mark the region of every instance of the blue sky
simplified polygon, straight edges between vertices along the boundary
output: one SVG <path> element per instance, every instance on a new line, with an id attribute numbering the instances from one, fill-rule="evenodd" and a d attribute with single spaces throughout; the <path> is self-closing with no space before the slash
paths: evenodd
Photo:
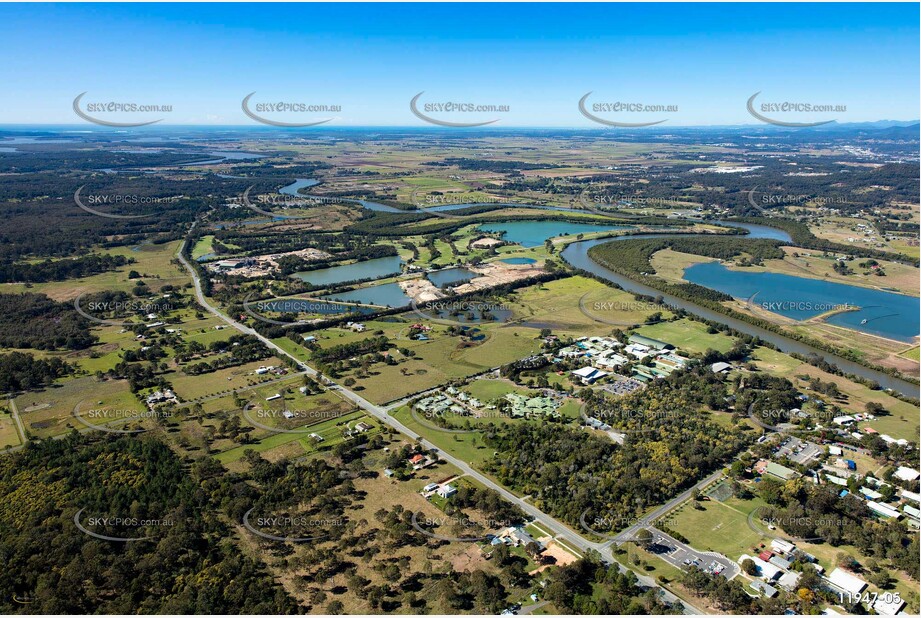
<path id="1" fill-rule="evenodd" d="M 171 105 L 173 112 L 157 115 L 170 124 L 254 124 L 240 109 L 241 98 L 256 90 L 255 100 L 340 105 L 341 113 L 286 115 L 290 120 L 336 118 L 329 126 L 370 125 L 425 126 L 409 109 L 409 100 L 425 90 L 423 102 L 453 101 L 510 106 L 509 113 L 441 115 L 471 121 L 501 118 L 497 126 L 595 126 L 578 112 L 577 101 L 592 90 L 590 103 L 622 101 L 677 106 L 678 112 L 651 114 L 607 113 L 606 118 L 628 121 L 668 119 L 668 125 L 756 124 L 744 107 L 749 96 L 762 90 L 761 102 L 793 101 L 847 106 L 845 113 L 798 116 L 796 120 L 834 119 L 843 122 L 919 117 L 919 6 L 915 4 L 835 4 L 588 4 L 341 4 L 337 5 L 249 4 L 60 4 L 0 5 L 0 123 L 80 123 L 70 107 L 75 96 L 87 90 L 86 100 Z"/>

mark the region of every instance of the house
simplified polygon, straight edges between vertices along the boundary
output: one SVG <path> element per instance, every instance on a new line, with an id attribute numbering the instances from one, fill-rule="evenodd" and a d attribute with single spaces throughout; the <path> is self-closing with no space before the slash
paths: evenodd
<path id="1" fill-rule="evenodd" d="M 316 336 L 310 335 L 304 335 L 302 340 L 306 343 L 314 342 L 318 340 L 317 339 Z"/>
<path id="2" fill-rule="evenodd" d="M 749 584 L 749 587 L 761 593 L 765 596 L 769 598 L 775 597 L 779 594 L 777 589 L 770 585 L 760 581 L 754 581 Z"/>
<path id="3" fill-rule="evenodd" d="M 640 335 L 634 334 L 629 337 L 628 341 L 633 344 L 637 344 L 645 346 L 652 349 L 661 350 L 667 350 L 674 349 L 673 345 L 654 339 Z"/>
<path id="4" fill-rule="evenodd" d="M 867 507 L 875 513 L 885 518 L 899 519 L 901 517 L 901 513 L 895 509 L 887 505 L 870 500 L 866 502 Z"/>
<path id="5" fill-rule="evenodd" d="M 536 543 L 535 539 L 521 528 L 514 528 L 509 532 L 509 536 L 516 545 L 523 546 L 525 547 L 532 543 Z"/>
<path id="6" fill-rule="evenodd" d="M 457 488 L 450 484 L 446 484 L 438 487 L 436 492 L 441 498 L 447 499 L 451 497 L 457 493 Z"/>
<path id="7" fill-rule="evenodd" d="M 859 594 L 868 586 L 867 582 L 852 574 L 840 568 L 836 568 L 826 579 L 832 585 L 846 593 L 853 595 Z"/>
<path id="8" fill-rule="evenodd" d="M 608 375 L 608 373 L 591 367 L 583 367 L 572 372 L 572 375 L 580 379 L 585 384 L 591 384 L 600 379 Z"/>
<path id="9" fill-rule="evenodd" d="M 729 371 L 732 367 L 729 363 L 721 362 L 716 362 L 711 365 L 711 371 L 716 374 L 725 373 Z"/>
<path id="10" fill-rule="evenodd" d="M 872 608 L 880 615 L 888 615 L 893 616 L 899 613 L 905 605 L 905 601 L 901 599 L 898 595 L 888 594 L 880 594 L 872 604 Z"/>
<path id="11" fill-rule="evenodd" d="M 360 422 L 354 427 L 355 432 L 363 433 L 366 432 L 371 429 L 371 426 L 366 423 L 362 422 Z"/>
<path id="12" fill-rule="evenodd" d="M 347 322 L 346 327 L 355 332 L 363 332 L 366 328 L 364 324 L 356 322 L 350 322 Z"/>
<path id="13" fill-rule="evenodd" d="M 847 425 L 852 423 L 856 420 L 854 416 L 850 415 L 842 415 L 836 417 L 832 419 L 832 423 L 839 425 Z"/>
<path id="14" fill-rule="evenodd" d="M 913 481 L 917 479 L 921 476 L 921 472 L 904 466 L 899 466 L 894 475 L 898 479 L 906 481 Z"/>
<path id="15" fill-rule="evenodd" d="M 425 459 L 423 455 L 421 454 L 416 454 L 409 458 L 409 462 L 413 465 L 419 465 L 423 463 Z"/>
<path id="16" fill-rule="evenodd" d="M 791 561 L 778 555 L 775 555 L 770 558 L 769 563 L 775 566 L 785 570 L 789 570 L 792 564 Z"/>
<path id="17" fill-rule="evenodd" d="M 757 556 L 754 557 L 743 554 L 739 559 L 737 563 L 742 564 L 746 559 L 750 559 L 756 564 L 758 575 L 766 581 L 772 581 L 779 577 L 782 573 L 781 569 L 769 563 Z"/>
<path id="18" fill-rule="evenodd" d="M 784 481 L 799 477 L 799 473 L 791 469 L 774 462 L 762 460 L 755 465 L 754 469 L 761 475 L 768 474 Z"/>
<path id="19" fill-rule="evenodd" d="M 917 521 L 921 521 L 921 510 L 915 507 L 908 505 L 903 505 L 902 512 L 904 514 L 908 517 Z"/>
<path id="20" fill-rule="evenodd" d="M 168 402 L 177 402 L 178 400 L 175 394 L 169 389 L 165 389 L 162 391 L 156 391 L 147 396 L 145 400 L 149 407 L 151 407 L 157 404 Z"/>
<path id="21" fill-rule="evenodd" d="M 777 584 L 781 587 L 787 590 L 794 590 L 800 577 L 800 573 L 793 571 L 785 573 L 778 579 Z"/>
<path id="22" fill-rule="evenodd" d="M 771 541 L 771 546 L 774 551 L 785 554 L 792 552 L 795 548 L 795 544 L 779 539 L 775 539 Z"/>

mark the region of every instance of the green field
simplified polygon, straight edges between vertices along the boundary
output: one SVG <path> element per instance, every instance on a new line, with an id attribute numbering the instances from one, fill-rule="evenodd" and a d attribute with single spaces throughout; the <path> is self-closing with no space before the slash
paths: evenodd
<path id="1" fill-rule="evenodd" d="M 372 425 L 377 423 L 357 410 L 335 419 L 331 419 L 314 425 L 311 432 L 321 436 L 324 440 L 317 445 L 311 437 L 301 433 L 274 433 L 252 443 L 239 446 L 217 454 L 215 458 L 223 463 L 238 461 L 249 448 L 262 454 L 296 441 L 300 447 L 300 454 L 306 454 L 312 452 L 317 452 L 320 448 L 327 449 L 343 441 L 343 429 L 346 424 L 362 421 Z"/>
<path id="2" fill-rule="evenodd" d="M 451 434 L 432 429 L 416 421 L 413 417 L 408 407 L 404 406 L 393 412 L 392 416 L 410 429 L 418 433 L 441 449 L 446 451 L 468 463 L 478 466 L 491 457 L 494 451 L 484 446 L 480 432 L 461 434 Z"/>
<path id="3" fill-rule="evenodd" d="M 732 348 L 734 342 L 731 337 L 721 334 L 707 334 L 708 327 L 704 324 L 686 319 L 682 319 L 672 322 L 664 322 L 639 328 L 635 333 L 669 343 L 681 350 L 692 353 L 705 353 L 709 348 L 723 353 Z"/>
<path id="4" fill-rule="evenodd" d="M 61 381 L 54 386 L 43 391 L 25 393 L 14 399 L 27 433 L 33 437 L 44 438 L 62 434 L 74 428 L 80 430 L 88 427 L 73 416 L 75 408 L 79 405 L 80 413 L 94 425 L 103 425 L 126 417 L 137 418 L 145 414 L 146 408 L 129 390 L 127 382 L 122 380 L 98 380 L 94 377 L 83 377 Z M 150 428 L 150 421 L 144 421 L 141 425 Z M 115 427 L 122 428 L 120 423 Z"/>

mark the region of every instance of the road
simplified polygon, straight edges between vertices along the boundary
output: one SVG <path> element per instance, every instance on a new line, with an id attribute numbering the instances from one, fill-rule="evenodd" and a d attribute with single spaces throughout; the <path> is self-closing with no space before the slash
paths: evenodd
<path id="1" fill-rule="evenodd" d="M 721 469 L 706 477 L 684 492 L 680 494 L 641 518 L 638 522 L 621 532 L 613 539 L 607 543 L 609 545 L 614 542 L 621 542 L 626 541 L 635 537 L 637 532 L 642 528 L 647 528 L 653 526 L 655 521 L 662 518 L 666 514 L 684 502 L 690 499 L 695 490 L 701 490 L 723 476 L 723 471 Z"/>
<path id="2" fill-rule="evenodd" d="M 9 401 L 11 413 L 19 434 L 21 445 L 25 445 L 28 441 L 27 435 L 23 423 L 19 414 L 18 409 L 14 400 L 10 397 Z"/>
<path id="3" fill-rule="evenodd" d="M 382 407 L 368 401 L 356 393 L 327 379 L 330 389 L 358 406 L 374 417 L 414 440 L 418 440 L 425 448 L 436 450 L 441 458 L 484 485 L 494 490 L 508 501 L 518 506 L 529 516 L 539 522 L 541 526 L 551 531 L 560 539 L 583 552 L 594 551 L 600 554 L 607 562 L 618 565 L 622 572 L 629 570 L 615 560 L 609 546 L 611 542 L 596 543 L 588 540 L 568 527 L 473 468 L 467 463 L 440 449 L 386 413 L 394 406 Z M 256 337 L 267 346 L 297 363 L 299 367 L 309 375 L 317 375 L 315 370 L 253 329 L 238 322 L 212 306 L 204 294 L 198 273 L 179 249 L 178 258 L 191 275 L 197 301 L 203 308 L 240 332 Z M 661 599 L 670 603 L 680 603 L 685 609 L 685 613 L 696 614 L 704 613 L 658 585 L 653 578 L 633 571 L 640 584 L 660 590 Z M 676 498 L 665 506 L 681 501 Z M 690 496 L 690 490 L 681 496 Z"/>

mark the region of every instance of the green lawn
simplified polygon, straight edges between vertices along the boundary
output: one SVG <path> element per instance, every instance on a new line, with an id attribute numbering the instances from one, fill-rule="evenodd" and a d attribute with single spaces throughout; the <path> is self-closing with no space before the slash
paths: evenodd
<path id="1" fill-rule="evenodd" d="M 706 325 L 686 319 L 682 319 L 672 322 L 664 322 L 639 328 L 635 332 L 641 335 L 669 343 L 681 350 L 693 353 L 704 353 L 708 348 L 721 352 L 725 352 L 732 348 L 733 342 L 732 338 L 723 334 L 708 334 Z"/>

